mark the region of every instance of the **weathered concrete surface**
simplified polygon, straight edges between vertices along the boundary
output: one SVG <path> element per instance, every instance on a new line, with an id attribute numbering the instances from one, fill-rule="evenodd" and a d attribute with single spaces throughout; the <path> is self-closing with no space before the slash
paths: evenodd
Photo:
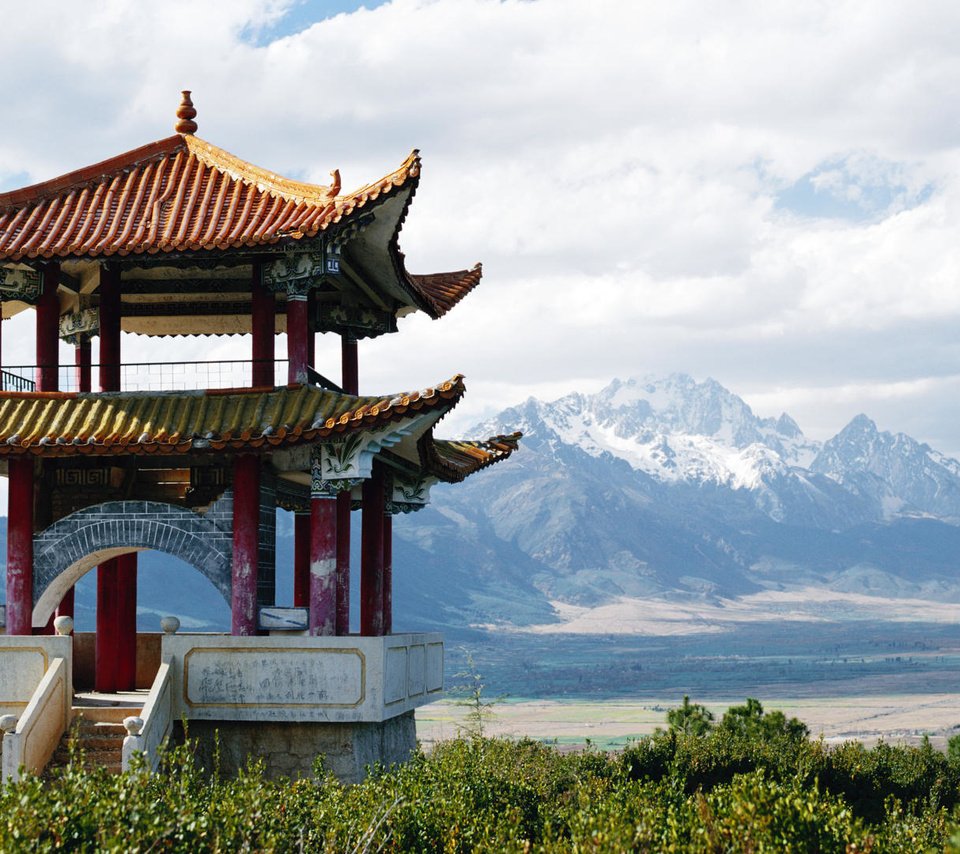
<path id="1" fill-rule="evenodd" d="M 72 642 L 71 637 L 39 636 L 0 636 L 0 714 L 14 714 L 19 716 L 26 708 L 51 662 L 57 657 L 65 659 L 68 684 L 72 674 Z"/>
<path id="2" fill-rule="evenodd" d="M 188 725 L 189 737 L 197 743 L 197 759 L 208 770 L 213 770 L 216 739 L 219 738 L 220 774 L 234 776 L 249 760 L 263 759 L 268 778 L 286 777 L 295 778 L 313 776 L 316 756 L 323 755 L 323 768 L 331 771 L 342 781 L 352 783 L 362 781 L 368 767 L 377 763 L 387 765 L 406 762 L 416 750 L 415 712 L 410 711 L 384 722 L 374 723 L 307 723 L 228 721 L 190 721 Z"/>
<path id="3" fill-rule="evenodd" d="M 386 721 L 440 697 L 443 686 L 443 646 L 440 634 L 401 634 L 382 637 L 338 636 L 253 637 L 177 634 L 162 637 L 162 657 L 174 661 L 175 703 L 174 718 L 216 721 L 267 721 L 348 723 Z"/>

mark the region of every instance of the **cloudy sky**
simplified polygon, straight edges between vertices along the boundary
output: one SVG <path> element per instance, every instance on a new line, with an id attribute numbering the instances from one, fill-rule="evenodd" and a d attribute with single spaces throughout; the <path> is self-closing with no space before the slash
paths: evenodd
<path id="1" fill-rule="evenodd" d="M 416 316 L 401 322 L 401 334 L 360 345 L 362 392 L 418 388 L 463 371 L 469 395 L 448 427 L 458 429 L 530 395 L 551 399 L 571 390 L 596 391 L 613 377 L 682 371 L 719 380 L 766 416 L 786 410 L 815 438 L 827 438 L 861 410 L 889 430 L 902 430 L 960 456 L 960 5 L 954 2 L 644 2 L 633 0 L 401 0 L 373 3 L 267 0 L 65 3 L 33 0 L 8 7 L 1 30 L 6 129 L 0 138 L 0 189 L 49 178 L 170 134 L 181 88 L 193 89 L 201 138 L 287 176 L 325 183 L 337 167 L 347 189 L 391 171 L 416 146 L 425 158 L 421 186 L 400 240 L 413 272 L 449 271 L 483 260 L 486 277 L 478 290 L 441 322 Z M 14 320 L 4 325 L 4 363 L 33 362 L 31 324 Z M 245 356 L 249 344 L 236 339 L 177 347 L 181 358 Z M 170 344 L 127 336 L 125 359 L 170 358 Z M 336 375 L 336 350 L 323 345 L 318 368 Z"/>

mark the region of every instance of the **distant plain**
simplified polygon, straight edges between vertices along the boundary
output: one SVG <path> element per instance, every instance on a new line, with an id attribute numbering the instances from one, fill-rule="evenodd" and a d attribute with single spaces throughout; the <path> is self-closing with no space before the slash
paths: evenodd
<path id="1" fill-rule="evenodd" d="M 841 620 L 769 619 L 704 625 L 702 631 L 685 630 L 669 634 L 575 634 L 487 630 L 447 641 L 447 688 L 455 694 L 457 685 L 469 684 L 467 652 L 482 679 L 484 699 L 496 701 L 488 726 L 489 734 L 555 740 L 560 744 L 585 744 L 587 739 L 599 748 L 615 748 L 666 724 L 666 712 L 688 695 L 719 716 L 726 707 L 756 696 L 768 710 L 779 709 L 805 722 L 814 738 L 822 734 L 830 742 L 852 739 L 918 743 L 926 735 L 938 747 L 960 731 L 960 624 L 944 620 L 942 610 L 933 621 Z M 424 745 L 457 735 L 466 708 L 450 698 L 418 710 L 418 733 Z"/>

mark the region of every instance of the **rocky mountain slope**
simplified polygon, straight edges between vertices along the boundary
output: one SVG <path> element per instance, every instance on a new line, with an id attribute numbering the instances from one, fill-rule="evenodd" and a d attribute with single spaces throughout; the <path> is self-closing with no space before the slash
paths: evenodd
<path id="1" fill-rule="evenodd" d="M 822 444 L 807 438 L 791 417 L 759 418 L 741 399 L 711 379 L 700 383 L 682 374 L 659 379 L 616 380 L 596 395 L 572 394 L 551 403 L 531 399 L 478 427 L 477 435 L 520 429 L 525 433 L 522 449 L 512 460 L 451 489 L 436 488 L 432 507 L 397 524 L 397 538 L 404 548 L 400 588 L 415 596 L 417 567 L 429 555 L 450 555 L 445 573 L 431 587 L 445 623 L 539 623 L 537 602 L 592 608 L 616 600 L 656 597 L 677 601 L 719 601 L 775 590 L 817 588 L 853 594 L 960 601 L 959 553 L 960 464 L 905 435 L 882 432 L 865 416 L 858 416 L 835 437 Z M 501 586 L 507 573 L 517 593 L 531 585 L 534 592 L 513 600 Z"/>

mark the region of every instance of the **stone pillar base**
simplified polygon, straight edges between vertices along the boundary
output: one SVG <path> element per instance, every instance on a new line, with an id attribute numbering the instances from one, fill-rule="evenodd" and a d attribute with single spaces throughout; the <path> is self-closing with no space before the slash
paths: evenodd
<path id="1" fill-rule="evenodd" d="M 383 722 L 323 723 L 298 723 L 194 720 L 188 722 L 189 738 L 197 743 L 196 758 L 208 771 L 212 770 L 216 732 L 220 742 L 220 774 L 232 777 L 251 759 L 264 759 L 267 778 L 289 777 L 294 779 L 313 776 L 315 757 L 323 755 L 323 767 L 345 783 L 357 783 L 366 776 L 366 766 L 378 763 L 388 765 L 406 762 L 416 750 L 415 714 L 412 710 Z M 183 739 L 182 725 L 177 723 L 178 737 Z"/>

